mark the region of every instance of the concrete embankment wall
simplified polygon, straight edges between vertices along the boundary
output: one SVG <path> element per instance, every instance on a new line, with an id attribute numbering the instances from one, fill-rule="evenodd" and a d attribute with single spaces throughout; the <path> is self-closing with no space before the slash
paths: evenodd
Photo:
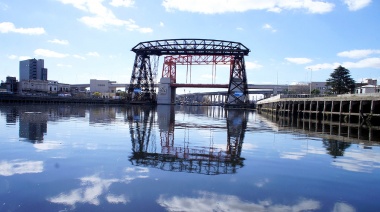
<path id="1" fill-rule="evenodd" d="M 84 98 L 62 97 L 48 97 L 30 96 L 26 96 L 6 95 L 0 95 L 0 103 L 23 103 L 44 104 L 46 103 L 51 104 L 63 104 L 67 103 L 82 104 L 126 104 L 128 103 L 124 100 L 113 99 L 89 98 Z"/>
<path id="2" fill-rule="evenodd" d="M 291 116 L 299 118 L 306 118 L 326 121 L 347 123 L 356 124 L 360 126 L 364 125 L 370 127 L 380 128 L 380 94 L 373 94 L 371 95 L 344 95 L 333 97 L 298 98 L 294 98 L 287 96 L 277 96 L 257 102 L 257 110 L 275 116 L 285 117 L 286 116 Z"/>

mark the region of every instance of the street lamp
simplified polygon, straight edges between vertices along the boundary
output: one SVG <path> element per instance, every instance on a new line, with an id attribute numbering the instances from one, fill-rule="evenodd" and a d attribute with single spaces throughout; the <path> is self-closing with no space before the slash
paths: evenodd
<path id="1" fill-rule="evenodd" d="M 308 68 L 310 71 L 310 95 L 311 97 L 312 89 L 311 91 L 312 87 L 312 68 Z"/>

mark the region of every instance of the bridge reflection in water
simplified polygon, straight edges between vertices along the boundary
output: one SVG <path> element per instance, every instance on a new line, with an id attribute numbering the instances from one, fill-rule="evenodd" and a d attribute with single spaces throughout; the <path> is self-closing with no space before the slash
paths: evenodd
<path id="1" fill-rule="evenodd" d="M 226 110 L 216 107 L 211 110 L 217 109 L 217 111 L 212 111 L 209 115 L 225 118 L 226 122 L 225 127 L 208 125 L 196 125 L 189 122 L 175 124 L 175 111 L 173 106 L 164 105 L 160 105 L 156 107 L 135 107 L 126 115 L 129 123 L 132 143 L 132 154 L 129 159 L 131 163 L 137 166 L 152 167 L 167 171 L 195 173 L 208 175 L 229 174 L 236 173 L 237 169 L 243 167 L 244 158 L 241 157 L 242 147 L 245 131 L 247 124 L 247 115 L 245 111 L 233 110 Z M 226 130 L 226 149 L 220 148 L 214 146 L 212 141 L 213 137 L 209 136 L 211 141 L 204 140 L 205 146 L 195 146 L 192 142 L 189 133 L 189 129 L 203 129 L 210 128 L 210 131 L 217 128 L 221 128 Z M 157 145 L 155 132 L 152 132 L 153 124 L 158 124 L 160 141 L 160 146 Z M 174 137 L 175 129 L 179 130 L 183 130 L 184 138 L 183 142 Z M 155 117 L 156 114 L 158 123 L 154 123 Z"/>

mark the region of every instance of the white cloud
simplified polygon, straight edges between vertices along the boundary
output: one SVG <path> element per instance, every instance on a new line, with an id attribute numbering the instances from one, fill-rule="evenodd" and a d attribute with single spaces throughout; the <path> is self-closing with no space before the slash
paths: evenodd
<path id="1" fill-rule="evenodd" d="M 75 57 L 75 58 L 85 60 L 86 58 L 82 56 L 76 54 L 72 56 Z"/>
<path id="2" fill-rule="evenodd" d="M 60 53 L 45 49 L 36 49 L 34 52 L 35 55 L 45 57 L 62 58 L 69 56 L 68 54 L 64 54 Z"/>
<path id="3" fill-rule="evenodd" d="M 348 7 L 350 11 L 354 11 L 359 10 L 367 6 L 371 3 L 372 0 L 344 0 L 344 2 Z"/>
<path id="4" fill-rule="evenodd" d="M 23 161 L 15 160 L 13 161 L 0 161 L 0 175 L 5 176 L 11 176 L 17 174 L 37 173 L 39 173 L 43 172 L 43 161 Z"/>
<path id="5" fill-rule="evenodd" d="M 246 69 L 248 70 L 255 69 L 259 69 L 263 67 L 263 66 L 259 64 L 256 62 L 250 62 L 246 61 L 245 64 Z"/>
<path id="6" fill-rule="evenodd" d="M 11 59 L 17 59 L 17 56 L 15 55 L 8 55 L 8 58 Z"/>
<path id="7" fill-rule="evenodd" d="M 99 53 L 97 52 L 89 52 L 85 55 L 89 56 L 98 57 L 100 57 Z"/>
<path id="8" fill-rule="evenodd" d="M 380 54 L 380 50 L 364 49 L 366 50 L 355 50 L 339 52 L 337 55 L 341 57 L 346 57 L 355 59 L 364 58 L 372 54 Z"/>
<path id="9" fill-rule="evenodd" d="M 334 63 L 326 63 L 313 65 L 305 67 L 305 69 L 310 69 L 314 70 L 321 69 L 325 69 L 332 70 L 336 68 L 340 65 L 348 69 L 355 68 L 380 68 L 380 58 L 367 58 L 362 60 L 354 62 L 350 62 Z"/>
<path id="10" fill-rule="evenodd" d="M 159 26 L 160 24 L 160 27 L 164 27 L 165 26 L 163 22 L 160 22 Z"/>
<path id="11" fill-rule="evenodd" d="M 0 33 L 7 33 L 11 32 L 15 33 L 31 35 L 40 35 L 45 33 L 45 32 L 44 28 L 16 28 L 14 24 L 10 22 L 4 22 L 0 23 Z"/>
<path id="12" fill-rule="evenodd" d="M 61 64 L 57 64 L 58 67 L 71 68 L 72 68 L 72 65 Z"/>
<path id="13" fill-rule="evenodd" d="M 320 70 L 318 69 L 328 70 L 332 70 L 336 68 L 340 65 L 342 64 L 339 63 L 324 63 L 320 64 L 317 64 L 305 67 L 305 69 Z"/>
<path id="14" fill-rule="evenodd" d="M 19 59 L 20 61 L 24 60 L 33 59 L 29 56 L 20 56 Z"/>
<path id="15" fill-rule="evenodd" d="M 302 199 L 297 202 L 293 205 L 283 205 L 274 203 L 269 200 L 260 201 L 256 203 L 244 201 L 233 195 L 222 195 L 214 193 L 209 192 L 199 191 L 198 197 L 189 197 L 179 196 L 167 197 L 162 195 L 155 201 L 160 205 L 169 211 L 181 211 L 184 207 L 188 211 L 309 211 L 316 210 L 320 209 L 321 205 L 319 201 L 308 199 Z"/>
<path id="16" fill-rule="evenodd" d="M 264 24 L 262 28 L 266 30 L 273 31 L 271 32 L 276 32 L 277 30 L 272 27 L 272 26 L 268 24 Z"/>
<path id="17" fill-rule="evenodd" d="M 134 4 L 135 3 L 134 0 L 113 0 L 110 2 L 110 6 L 111 5 L 115 7 L 132 7 Z"/>
<path id="18" fill-rule="evenodd" d="M 314 0 L 289 0 L 285 1 L 277 0 L 267 1 L 269 0 L 253 0 L 249 1 L 245 0 L 235 0 L 232 2 L 228 0 L 210 0 L 206 1 L 200 0 L 189 0 L 185 1 L 181 0 L 164 0 L 162 4 L 165 7 L 166 11 L 176 11 L 174 10 L 183 11 L 200 13 L 207 14 L 218 14 L 230 12 L 245 12 L 251 10 L 265 10 L 273 12 L 280 12 L 284 10 L 304 9 L 311 13 L 321 13 L 319 14 L 330 12 L 332 11 L 335 5 L 324 1 Z"/>
<path id="19" fill-rule="evenodd" d="M 54 40 L 48 40 L 49 43 L 52 43 L 64 45 L 68 45 L 70 43 L 66 40 L 52 39 Z"/>
<path id="20" fill-rule="evenodd" d="M 236 30 L 242 31 L 245 30 L 241 27 L 237 27 Z"/>
<path id="21" fill-rule="evenodd" d="M 150 28 L 139 28 L 136 30 L 142 33 L 150 33 L 154 31 Z"/>
<path id="22" fill-rule="evenodd" d="M 289 62 L 297 64 L 306 64 L 312 62 L 312 60 L 308 58 L 285 58 L 285 60 L 287 60 Z"/>
<path id="23" fill-rule="evenodd" d="M 347 68 L 380 68 L 380 58 L 368 58 L 355 62 L 345 62 L 341 65 Z"/>
<path id="24" fill-rule="evenodd" d="M 143 28 L 135 24 L 135 21 L 131 19 L 125 20 L 118 19 L 111 10 L 106 7 L 102 4 L 103 0 L 57 0 L 64 4 L 71 4 L 76 8 L 91 14 L 94 16 L 86 16 L 79 18 L 79 21 L 90 27 L 95 28 L 101 30 L 107 30 L 108 27 L 124 27 L 130 31 L 138 31 L 142 33 L 146 33 L 154 31 L 150 28 Z M 114 5 L 119 5 L 121 2 L 124 6 L 128 1 L 113 1 Z"/>

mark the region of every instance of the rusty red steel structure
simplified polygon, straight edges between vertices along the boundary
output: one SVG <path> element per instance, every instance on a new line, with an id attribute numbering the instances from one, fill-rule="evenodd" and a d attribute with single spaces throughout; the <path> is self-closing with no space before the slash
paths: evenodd
<path id="1" fill-rule="evenodd" d="M 172 87 L 178 87 L 176 84 L 176 65 L 187 65 L 191 67 L 191 65 L 207 65 L 230 64 L 230 81 L 228 87 L 228 94 L 226 104 L 235 105 L 242 105 L 247 103 L 248 97 L 247 81 L 244 60 L 244 56 L 247 56 L 250 50 L 242 44 L 237 42 L 209 39 L 169 39 L 167 40 L 159 40 L 142 42 L 133 47 L 132 51 L 136 53 L 130 84 L 128 91 L 131 97 L 130 101 L 154 101 L 156 96 L 154 88 L 154 82 L 151 68 L 150 57 L 152 55 L 160 56 L 167 55 L 164 60 L 162 73 L 162 77 L 167 77 L 171 79 Z"/>
<path id="2" fill-rule="evenodd" d="M 234 57 L 230 55 L 178 55 L 174 56 L 167 56 L 164 58 L 164 62 L 162 72 L 162 77 L 166 77 L 170 78 L 173 83 L 176 83 L 176 65 L 189 65 L 187 66 L 196 65 L 226 65 L 232 63 L 230 62 L 234 60 Z M 177 88 L 179 86 L 173 85 Z M 202 85 L 199 86 L 202 87 Z"/>

